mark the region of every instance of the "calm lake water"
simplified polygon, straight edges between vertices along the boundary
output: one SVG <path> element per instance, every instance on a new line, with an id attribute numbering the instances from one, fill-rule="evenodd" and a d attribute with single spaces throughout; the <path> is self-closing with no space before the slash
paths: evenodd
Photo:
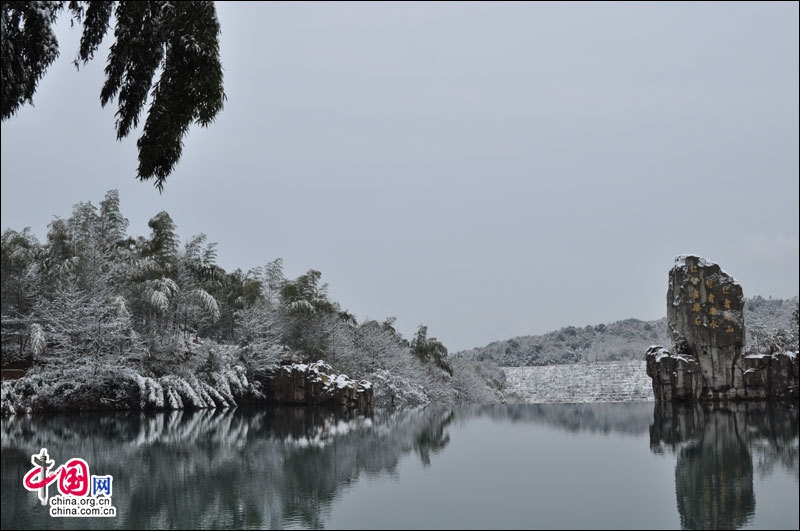
<path id="1" fill-rule="evenodd" d="M 368 418 L 297 408 L 188 412 L 53 415 L 2 421 L 2 528 L 492 528 L 709 528 L 798 528 L 798 411 L 797 406 L 754 404 L 717 408 L 659 406 L 651 403 L 517 405 L 378 413 Z M 31 456 L 45 447 L 56 467 L 74 457 L 85 459 L 92 475 L 113 475 L 112 503 L 118 514 L 113 518 L 53 518 L 34 493 L 23 488 L 23 476 L 32 469 Z M 47 492 L 50 499 L 59 493 L 54 483 Z"/>

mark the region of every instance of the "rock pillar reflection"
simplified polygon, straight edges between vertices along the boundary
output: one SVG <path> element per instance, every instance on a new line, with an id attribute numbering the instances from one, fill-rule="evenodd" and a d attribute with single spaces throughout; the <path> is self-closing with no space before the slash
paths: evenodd
<path id="1" fill-rule="evenodd" d="M 675 485 L 678 511 L 683 529 L 734 529 L 744 527 L 755 513 L 755 500 L 753 484 L 753 462 L 750 450 L 749 432 L 744 408 L 713 407 L 694 404 L 657 403 L 655 407 L 655 421 L 651 431 L 651 450 L 661 451 L 665 445 L 676 452 Z"/>

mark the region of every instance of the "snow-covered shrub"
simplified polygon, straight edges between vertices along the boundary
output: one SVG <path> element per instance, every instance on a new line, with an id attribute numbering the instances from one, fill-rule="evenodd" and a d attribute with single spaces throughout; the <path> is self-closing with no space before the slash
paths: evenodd
<path id="1" fill-rule="evenodd" d="M 196 378 L 191 383 L 176 375 L 167 375 L 158 380 L 164 388 L 173 391 L 173 393 L 178 395 L 183 406 L 198 409 L 202 409 L 214 406 L 213 402 L 205 391 L 201 388 Z M 168 395 L 173 396 L 169 391 L 167 391 Z"/>
<path id="2" fill-rule="evenodd" d="M 158 381 L 150 377 L 143 377 L 137 373 L 133 373 L 133 378 L 137 385 L 139 392 L 139 408 L 144 410 L 153 408 L 162 410 L 165 406 L 164 399 L 164 390 Z"/>
<path id="3" fill-rule="evenodd" d="M 25 412 L 26 407 L 24 406 L 23 402 L 16 392 L 13 381 L 3 381 L 0 390 L 0 416 L 9 416 Z"/>
<path id="4" fill-rule="evenodd" d="M 374 402 L 376 407 L 413 407 L 430 404 L 430 400 L 427 395 L 424 388 L 420 385 L 415 385 L 405 378 L 393 375 L 386 369 L 377 371 L 367 378 L 373 381 Z"/>

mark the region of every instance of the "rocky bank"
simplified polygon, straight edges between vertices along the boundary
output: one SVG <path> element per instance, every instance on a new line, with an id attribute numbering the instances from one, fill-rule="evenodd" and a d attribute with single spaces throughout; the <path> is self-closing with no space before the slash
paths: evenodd
<path id="1" fill-rule="evenodd" d="M 650 347 L 646 353 L 647 374 L 651 377 L 655 399 L 663 401 L 688 400 L 791 399 L 797 400 L 800 395 L 798 385 L 799 369 L 797 352 L 780 352 L 769 354 L 745 354 L 744 302 L 741 286 L 715 263 L 694 255 L 680 255 L 669 273 L 667 304 L 668 329 L 672 340 L 672 348 L 668 349 L 658 345 Z"/>

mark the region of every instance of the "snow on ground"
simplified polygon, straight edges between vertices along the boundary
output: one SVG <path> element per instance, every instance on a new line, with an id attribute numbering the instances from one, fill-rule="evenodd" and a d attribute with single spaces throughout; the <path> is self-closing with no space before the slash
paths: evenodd
<path id="1" fill-rule="evenodd" d="M 506 396 L 509 403 L 572 403 L 605 402 L 654 401 L 651 379 L 646 373 L 646 361 L 619 361 L 602 363 L 540 366 L 534 367 L 503 367 L 506 377 Z"/>

